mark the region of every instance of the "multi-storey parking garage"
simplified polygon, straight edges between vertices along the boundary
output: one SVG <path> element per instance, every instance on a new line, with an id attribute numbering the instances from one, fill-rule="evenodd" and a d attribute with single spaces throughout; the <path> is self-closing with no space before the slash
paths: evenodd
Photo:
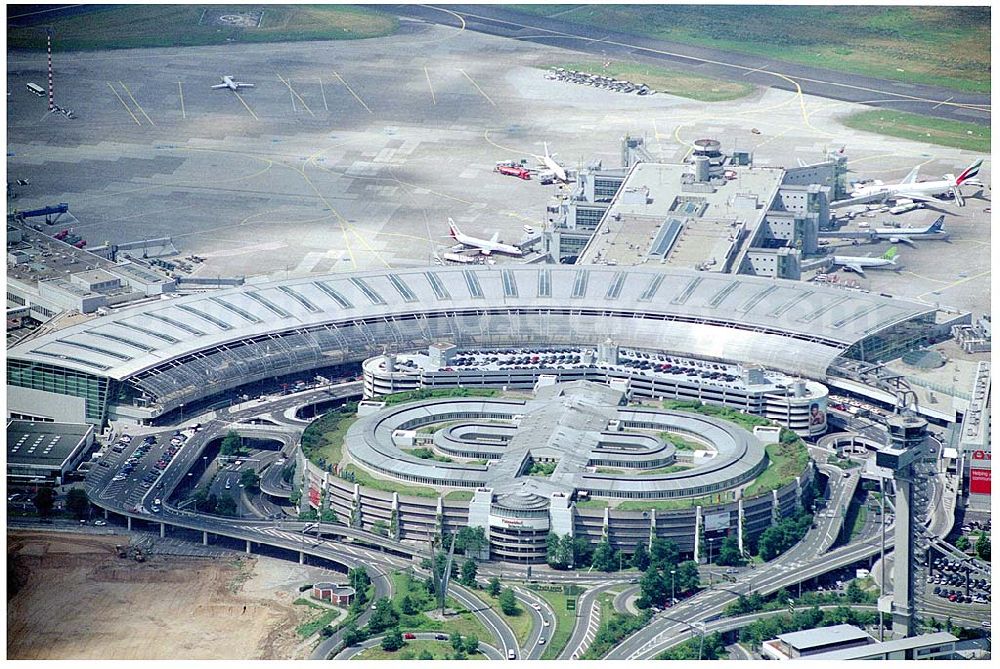
<path id="1" fill-rule="evenodd" d="M 618 364 L 633 372 L 649 371 L 644 355 L 670 357 L 718 391 L 758 401 L 737 369 L 766 368 L 762 416 L 771 401 L 794 407 L 781 422 L 797 430 L 805 401 L 826 393 L 820 384 L 839 357 L 877 361 L 923 341 L 935 310 L 924 305 L 867 293 L 743 276 L 716 276 L 676 269 L 544 266 L 486 267 L 380 271 L 306 278 L 179 297 L 125 310 L 37 336 L 9 350 L 8 399 L 12 409 L 33 413 L 49 405 L 97 424 L 107 419 L 151 421 L 182 406 L 229 393 L 250 382 L 346 363 L 358 363 L 379 353 L 454 348 L 470 356 L 480 349 L 598 349 L 611 339 L 622 351 Z M 513 559 L 538 560 L 539 533 L 551 530 L 596 539 L 605 536 L 626 552 L 654 534 L 675 539 L 683 551 L 697 554 L 702 536 L 731 531 L 752 537 L 795 506 L 809 473 L 777 490 L 753 497 L 727 495 L 721 502 L 669 510 L 603 509 L 577 503 L 581 494 L 640 505 L 740 488 L 764 466 L 760 446 L 701 418 L 619 408 L 603 418 L 636 433 L 593 438 L 587 450 L 560 448 L 559 429 L 542 429 L 553 444 L 524 446 L 501 423 L 532 412 L 508 404 L 495 419 L 482 407 L 459 419 L 467 424 L 436 431 L 434 445 L 461 458 L 477 457 L 490 465 L 442 467 L 384 452 L 385 442 L 356 425 L 348 446 L 358 465 L 382 476 L 474 492 L 473 499 L 408 497 L 351 484 L 309 463 L 305 468 L 310 503 L 327 503 L 352 524 L 367 529 L 388 526 L 397 538 L 423 540 L 471 524 L 497 526 L 496 551 Z M 678 454 L 655 436 L 660 431 L 685 432 L 709 440 L 716 454 L 702 466 L 668 472 Z M 670 396 L 660 360 L 659 378 L 631 373 L 630 393 L 648 384 L 649 396 Z M 521 467 L 528 461 L 559 460 L 553 475 L 527 486 Z M 621 466 L 658 471 L 653 477 L 609 475 L 596 469 Z M 513 525 L 519 514 L 547 515 L 548 528 Z M 678 389 L 695 377 L 685 371 L 675 375 Z M 589 426 L 588 433 L 613 432 L 607 423 Z M 806 380 L 798 389 L 777 373 Z M 486 428 L 482 420 L 501 420 Z"/>
<path id="2" fill-rule="evenodd" d="M 34 337 L 10 349 L 8 360 L 8 401 L 11 409 L 35 412 L 42 406 L 98 424 L 111 417 L 148 422 L 177 408 L 260 380 L 368 358 L 384 351 L 414 351 L 445 340 L 461 348 L 595 346 L 610 338 L 629 349 L 673 353 L 703 360 L 760 366 L 820 381 L 838 356 L 867 360 L 887 359 L 925 340 L 935 309 L 919 303 L 833 288 L 740 276 L 712 276 L 690 270 L 611 267 L 532 266 L 402 269 L 304 278 L 174 298 L 127 309 Z"/>

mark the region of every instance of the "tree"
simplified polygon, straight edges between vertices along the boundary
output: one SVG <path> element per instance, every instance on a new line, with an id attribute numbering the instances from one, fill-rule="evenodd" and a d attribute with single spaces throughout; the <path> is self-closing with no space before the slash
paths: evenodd
<path id="1" fill-rule="evenodd" d="M 318 520 L 319 517 L 317 511 L 311 507 L 307 507 L 300 511 L 298 518 L 299 520 L 312 521 Z"/>
<path id="2" fill-rule="evenodd" d="M 618 565 L 615 562 L 615 557 L 614 552 L 608 540 L 606 539 L 597 545 L 592 558 L 592 566 L 596 569 L 606 572 L 614 571 Z"/>
<path id="3" fill-rule="evenodd" d="M 487 589 L 488 594 L 494 597 L 499 597 L 502 589 L 501 584 L 498 577 L 494 576 L 489 581 Z"/>
<path id="4" fill-rule="evenodd" d="M 89 500 L 86 491 L 82 488 L 73 488 L 68 492 L 66 505 L 68 510 L 74 513 L 77 519 L 81 519 L 86 515 L 89 508 Z"/>
<path id="5" fill-rule="evenodd" d="M 512 616 L 517 615 L 520 610 L 518 606 L 516 598 L 512 589 L 509 586 L 502 591 L 499 597 L 499 603 L 502 611 L 505 615 Z"/>
<path id="6" fill-rule="evenodd" d="M 560 559 L 560 538 L 556 533 L 550 531 L 546 538 L 546 561 L 549 566 L 555 569 L 563 569 L 567 567 Z"/>
<path id="7" fill-rule="evenodd" d="M 848 584 L 846 591 L 846 596 L 849 602 L 856 603 L 863 603 L 866 599 L 865 593 L 860 586 L 857 579 L 852 579 Z"/>
<path id="8" fill-rule="evenodd" d="M 455 550 L 466 555 L 479 555 L 488 544 L 487 540 L 485 536 L 484 528 L 467 526 L 462 528 L 456 533 L 455 542 Z"/>
<path id="9" fill-rule="evenodd" d="M 379 520 L 374 521 L 371 528 L 371 531 L 382 536 L 388 536 L 389 532 L 388 524 L 382 519 L 377 519 Z"/>
<path id="10" fill-rule="evenodd" d="M 378 598 L 375 603 L 375 609 L 369 621 L 368 626 L 372 633 L 377 633 L 398 625 L 399 621 L 399 616 L 393 607 L 390 600 L 386 598 Z"/>
<path id="11" fill-rule="evenodd" d="M 413 600 L 408 593 L 402 597 L 400 604 L 400 610 L 402 614 L 413 615 L 419 612 L 419 611 Z"/>
<path id="12" fill-rule="evenodd" d="M 242 437 L 234 430 L 229 430 L 224 438 L 220 447 L 220 456 L 230 456 L 238 454 L 242 448 Z"/>
<path id="13" fill-rule="evenodd" d="M 637 546 L 630 561 L 631 566 L 641 571 L 646 571 L 650 564 L 650 555 L 644 542 L 640 542 Z"/>
<path id="14" fill-rule="evenodd" d="M 676 544 L 671 540 L 659 537 L 655 537 L 652 542 L 650 549 L 650 565 L 659 568 L 668 570 L 675 567 L 679 561 L 680 552 Z"/>
<path id="15" fill-rule="evenodd" d="M 453 649 L 456 651 L 462 650 L 463 646 L 464 646 L 462 637 L 460 633 L 454 632 L 449 636 L 449 641 Z"/>
<path id="16" fill-rule="evenodd" d="M 260 478 L 256 471 L 248 468 L 242 471 L 240 475 L 239 482 L 244 488 L 251 489 L 255 489 L 259 488 L 260 482 Z"/>
<path id="17" fill-rule="evenodd" d="M 55 501 L 55 496 L 54 492 L 51 488 L 43 487 L 38 490 L 34 498 L 34 504 L 40 516 L 46 518 L 51 514 Z"/>
<path id="18" fill-rule="evenodd" d="M 417 657 L 418 660 L 433 660 L 435 656 L 426 649 L 421 651 Z"/>
<path id="19" fill-rule="evenodd" d="M 466 559 L 462 566 L 460 582 L 465 585 L 471 587 L 476 585 L 477 567 L 476 562 L 470 558 L 471 559 Z"/>
<path id="20" fill-rule="evenodd" d="M 357 628 L 354 622 L 350 622 L 345 625 L 342 638 L 345 646 L 353 646 L 365 640 L 365 634 Z"/>
<path id="21" fill-rule="evenodd" d="M 700 586 L 700 578 L 697 565 L 694 561 L 688 560 L 678 564 L 676 568 L 676 591 L 679 593 L 697 590 Z"/>
<path id="22" fill-rule="evenodd" d="M 368 587 L 372 581 L 364 567 L 349 568 L 348 575 L 348 583 L 356 590 L 356 601 L 359 600 L 364 604 Z"/>
<path id="23" fill-rule="evenodd" d="M 985 531 L 980 531 L 976 544 L 976 554 L 983 560 L 987 562 L 991 562 L 991 543 L 989 535 L 987 535 Z"/>
<path id="24" fill-rule="evenodd" d="M 653 568 L 649 568 L 640 580 L 640 595 L 636 603 L 639 609 L 646 609 L 656 606 L 662 606 L 670 597 L 671 576 L 663 571 Z"/>
<path id="25" fill-rule="evenodd" d="M 745 561 L 739 550 L 739 545 L 737 537 L 733 536 L 728 536 L 724 538 L 720 547 L 716 563 L 723 566 L 738 566 L 744 564 Z"/>
<path id="26" fill-rule="evenodd" d="M 338 522 L 338 517 L 336 512 L 333 508 L 325 507 L 320 514 L 320 521 L 327 523 L 334 523 Z"/>
<path id="27" fill-rule="evenodd" d="M 237 516 L 237 505 L 234 499 L 229 495 L 225 495 L 218 500 L 215 511 L 218 515 L 231 516 Z"/>
<path id="28" fill-rule="evenodd" d="M 381 648 L 388 652 L 392 652 L 398 650 L 404 646 L 405 642 L 398 627 L 394 627 L 383 636 L 381 643 Z"/>
<path id="29" fill-rule="evenodd" d="M 955 543 L 956 548 L 961 551 L 967 551 L 971 545 L 969 539 L 966 535 L 962 535 L 958 537 Z"/>
<path id="30" fill-rule="evenodd" d="M 594 548 L 585 537 L 571 537 L 567 534 L 564 539 L 569 539 L 572 547 L 571 555 L 573 565 L 580 566 L 585 566 L 592 563 Z"/>
<path id="31" fill-rule="evenodd" d="M 281 478 L 283 482 L 287 484 L 291 484 L 293 480 L 295 471 L 295 463 L 293 462 L 283 467 L 281 474 Z"/>
<path id="32" fill-rule="evenodd" d="M 466 637 L 465 639 L 463 648 L 466 653 L 471 655 L 477 653 L 478 651 L 479 640 L 477 636 L 473 634 Z"/>

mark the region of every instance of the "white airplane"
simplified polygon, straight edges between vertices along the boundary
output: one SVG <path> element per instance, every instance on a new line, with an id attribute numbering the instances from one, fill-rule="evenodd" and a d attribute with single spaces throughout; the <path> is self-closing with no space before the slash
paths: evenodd
<path id="1" fill-rule="evenodd" d="M 891 199 L 902 205 L 904 201 L 938 202 L 941 195 L 951 193 L 960 207 L 965 204 L 959 188 L 965 184 L 983 185 L 974 178 L 978 175 L 983 160 L 979 159 L 957 176 L 946 174 L 944 180 L 916 182 L 918 167 L 913 168 L 907 176 L 898 184 L 885 184 L 877 181 L 872 184 L 859 187 L 854 190 L 847 202 L 849 204 L 863 201 L 886 200 Z"/>
<path id="2" fill-rule="evenodd" d="M 833 256 L 831 260 L 833 265 L 838 266 L 842 266 L 845 270 L 854 272 L 864 277 L 865 275 L 864 269 L 889 268 L 894 268 L 898 259 L 897 248 L 894 246 L 888 249 L 885 254 L 879 257 L 867 257 Z"/>
<path id="3" fill-rule="evenodd" d="M 903 243 L 915 247 L 914 240 L 947 240 L 950 235 L 942 229 L 945 216 L 943 214 L 933 223 L 923 228 L 902 227 L 896 228 L 876 228 L 871 232 L 878 240 L 885 240 L 895 243 Z"/>
<path id="4" fill-rule="evenodd" d="M 498 241 L 499 233 L 495 233 L 491 239 L 487 240 L 473 237 L 463 234 L 453 220 L 449 218 L 449 228 L 450 236 L 463 246 L 475 250 L 484 255 L 489 255 L 494 252 L 517 256 L 522 256 L 523 252 L 521 249 L 512 245 L 505 244 Z"/>
<path id="5" fill-rule="evenodd" d="M 212 89 L 218 89 L 227 88 L 233 91 L 236 91 L 241 88 L 252 88 L 256 85 L 249 83 L 234 81 L 230 75 L 226 75 L 221 77 L 223 83 L 211 86 Z"/>
<path id="6" fill-rule="evenodd" d="M 542 167 L 552 172 L 555 178 L 564 183 L 568 183 L 569 179 L 563 166 L 556 161 L 553 156 L 549 154 L 547 147 L 547 143 L 543 143 L 544 151 L 544 155 L 540 156 L 536 155 L 534 157 L 540 161 Z"/>

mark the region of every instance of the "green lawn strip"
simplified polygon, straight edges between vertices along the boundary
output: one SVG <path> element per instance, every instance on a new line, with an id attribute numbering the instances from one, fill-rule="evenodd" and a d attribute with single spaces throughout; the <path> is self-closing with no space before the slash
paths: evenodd
<path id="1" fill-rule="evenodd" d="M 844 521 L 846 526 L 850 528 L 849 541 L 852 541 L 862 530 L 866 522 L 867 516 L 867 508 L 864 501 L 859 502 L 854 499 L 852 499 L 847 516 Z"/>
<path id="2" fill-rule="evenodd" d="M 991 151 L 991 129 L 989 125 L 981 125 L 889 110 L 877 109 L 855 113 L 839 120 L 849 128 L 917 141 L 956 148 L 987 154 Z"/>
<path id="3" fill-rule="evenodd" d="M 356 414 L 356 405 L 350 403 L 344 407 L 343 411 L 336 409 L 329 412 L 311 423 L 303 432 L 301 440 L 304 455 L 312 462 L 322 467 L 333 464 L 340 463 L 343 457 L 343 442 L 348 429 L 358 418 Z"/>
<path id="4" fill-rule="evenodd" d="M 434 460 L 440 462 L 453 462 L 452 458 L 446 456 L 442 456 L 435 453 L 430 449 L 426 448 L 415 448 L 413 449 L 401 449 L 402 451 L 420 459 Z"/>
<path id="5" fill-rule="evenodd" d="M 352 465 L 347 465 L 342 469 L 342 478 L 352 479 L 343 476 L 345 474 L 353 476 L 353 481 L 365 487 L 386 492 L 397 492 L 401 495 L 435 498 L 439 496 L 439 491 L 434 488 L 407 484 L 388 479 L 377 478 L 359 467 Z"/>
<path id="6" fill-rule="evenodd" d="M 449 642 L 445 641 L 415 639 L 413 640 L 404 640 L 404 646 L 396 651 L 385 651 L 378 645 L 363 650 L 350 659 L 355 660 L 415 660 L 421 652 L 426 651 L 432 655 L 432 659 L 441 660 L 452 660 L 454 651 Z M 476 654 L 465 659 L 483 660 L 482 656 Z"/>
<path id="7" fill-rule="evenodd" d="M 494 397 L 500 394 L 498 390 L 485 388 L 456 388 L 452 389 L 422 389 L 397 393 L 383 396 L 378 399 L 389 405 L 393 405 L 411 401 L 440 398 L 459 397 Z"/>
<path id="8" fill-rule="evenodd" d="M 536 15 L 559 14 L 559 20 L 577 24 L 603 27 L 612 26 L 619 32 L 754 55 L 891 80 L 943 86 L 963 91 L 990 92 L 990 9 L 983 7 L 952 7 L 728 6 L 586 5 L 577 7 L 558 5 L 514 6 L 517 10 Z"/>
<path id="9" fill-rule="evenodd" d="M 576 508 L 580 509 L 593 508 L 605 508 L 609 506 L 608 500 L 598 499 L 586 499 L 584 500 L 578 500 L 575 504 Z"/>
<path id="10" fill-rule="evenodd" d="M 593 641 L 590 646 L 580 658 L 584 660 L 595 659 L 600 659 L 619 642 L 647 624 L 652 612 L 648 611 L 639 616 L 619 613 L 614 610 L 613 603 L 613 595 L 605 594 L 600 597 L 601 615 L 601 622 Z"/>
<path id="11" fill-rule="evenodd" d="M 296 627 L 296 633 L 303 638 L 308 638 L 331 623 L 334 619 L 338 617 L 339 613 L 338 609 L 329 609 L 312 620 Z"/>
<path id="12" fill-rule="evenodd" d="M 576 621 L 576 611 L 567 610 L 566 605 L 567 599 L 579 599 L 580 595 L 569 597 L 562 592 L 557 592 L 531 589 L 535 594 L 545 599 L 554 611 L 555 617 L 554 629 L 550 628 L 548 642 L 541 659 L 545 660 L 556 659 L 563 650 L 571 637 Z"/>
<path id="13" fill-rule="evenodd" d="M 532 629 L 532 619 L 526 605 L 518 599 L 518 605 L 519 611 L 517 615 L 510 616 L 502 612 L 499 602 L 499 598 L 493 597 L 484 591 L 477 591 L 476 594 L 485 602 L 506 622 L 513 632 L 520 646 L 525 646 Z M 505 588 L 507 584 L 503 584 Z"/>
<path id="14" fill-rule="evenodd" d="M 596 467 L 597 473 L 623 474 L 630 476 L 649 476 L 673 473 L 690 469 L 692 465 L 684 465 L 677 464 L 653 469 L 629 469 L 605 467 Z"/>
<path id="15" fill-rule="evenodd" d="M 472 499 L 474 495 L 474 492 L 470 490 L 455 490 L 447 493 L 443 498 L 447 501 L 468 501 Z"/>
<path id="16" fill-rule="evenodd" d="M 777 443 L 769 444 L 765 447 L 769 460 L 767 469 L 760 475 L 746 488 L 744 493 L 746 497 L 751 497 L 778 489 L 791 482 L 805 470 L 809 459 L 808 450 L 800 439 L 790 444 Z"/>
<path id="17" fill-rule="evenodd" d="M 394 593 L 392 601 L 396 610 L 400 612 L 401 602 L 404 596 L 409 594 L 422 612 L 408 615 L 400 613 L 400 630 L 404 632 L 441 632 L 447 634 L 457 632 L 463 636 L 476 635 L 480 640 L 492 645 L 496 645 L 496 640 L 493 634 L 487 630 L 474 614 L 450 597 L 446 601 L 446 607 L 462 612 L 443 621 L 431 618 L 424 613 L 435 609 L 435 601 L 427 592 L 422 579 L 416 576 L 409 583 L 406 573 L 394 572 L 392 576 Z"/>
<path id="18" fill-rule="evenodd" d="M 552 64 L 551 66 L 628 81 L 636 85 L 644 84 L 657 91 L 681 97 L 707 102 L 727 101 L 744 97 L 752 92 L 754 87 L 748 83 L 727 81 L 694 75 L 679 71 L 650 65 L 617 61 L 613 61 L 605 67 L 602 62 L 585 62 Z"/>
<path id="19" fill-rule="evenodd" d="M 398 27 L 398 20 L 389 14 L 353 7 L 329 5 L 266 5 L 260 28 L 221 27 L 210 21 L 200 24 L 206 5 L 136 5 L 108 7 L 92 12 L 50 19 L 45 25 L 51 26 L 55 34 L 54 45 L 60 51 L 189 46 L 224 44 L 231 42 L 272 42 L 357 39 L 384 36 L 394 33 Z M 40 50 L 46 48 L 45 29 L 39 26 L 8 29 L 8 48 Z M 245 11 L 259 6 L 226 5 L 226 13 Z"/>
<path id="20" fill-rule="evenodd" d="M 671 510 L 691 508 L 698 506 L 706 506 L 734 501 L 734 493 L 730 491 L 696 498 L 690 498 L 659 500 L 630 500 L 623 502 L 616 507 L 619 510 L 632 510 L 636 511 L 655 510 Z"/>
<path id="21" fill-rule="evenodd" d="M 670 432 L 660 432 L 659 437 L 665 441 L 674 445 L 677 450 L 682 451 L 687 451 L 710 450 L 709 446 L 699 441 L 686 438 L 678 434 Z"/>

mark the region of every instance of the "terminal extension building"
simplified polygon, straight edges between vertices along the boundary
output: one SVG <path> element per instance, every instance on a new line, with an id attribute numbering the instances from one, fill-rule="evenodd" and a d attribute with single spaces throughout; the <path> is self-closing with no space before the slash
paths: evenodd
<path id="1" fill-rule="evenodd" d="M 812 414 L 825 412 L 826 385 L 845 360 L 879 362 L 925 344 L 935 328 L 935 310 L 927 305 L 871 294 L 744 275 L 730 275 L 648 265 L 631 267 L 542 265 L 447 267 L 373 271 L 301 278 L 159 300 L 33 336 L 8 350 L 8 408 L 23 418 L 102 425 L 108 420 L 149 424 L 176 421 L 178 412 L 227 400 L 256 383 L 369 360 L 368 370 L 392 359 L 409 364 L 414 351 L 437 355 L 437 371 L 464 385 L 497 371 L 502 385 L 531 389 L 555 382 L 599 382 L 622 395 L 691 399 L 732 406 L 766 416 L 804 435 L 824 430 Z M 752 535 L 793 509 L 812 472 L 782 489 L 746 499 L 739 492 L 762 462 L 751 457 L 763 447 L 746 446 L 746 458 L 713 439 L 708 467 L 730 463 L 715 474 L 685 461 L 663 444 L 643 438 L 630 445 L 619 440 L 581 455 L 572 472 L 564 454 L 551 478 L 518 490 L 480 473 L 428 484 L 443 492 L 439 498 L 409 497 L 363 487 L 310 464 L 306 467 L 309 503 L 333 505 L 339 517 L 367 530 L 387 526 L 398 539 L 425 541 L 438 532 L 493 520 L 534 518 L 535 532 L 505 548 L 497 533 L 490 550 L 528 562 L 544 559 L 538 541 L 549 530 L 594 538 L 607 536 L 627 552 L 654 533 L 675 538 L 683 551 L 696 555 L 706 549 L 697 542 L 735 531 L 741 521 Z M 680 471 L 650 475 L 667 479 L 651 490 L 628 488 L 639 477 L 587 471 L 625 463 L 601 458 L 606 450 L 636 449 L 645 467 L 654 470 L 682 466 Z M 719 495 L 719 502 L 670 511 L 626 510 L 579 505 L 580 496 L 615 502 Z M 414 474 L 360 450 L 351 462 L 375 475 L 402 480 Z M 476 458 L 516 471 L 530 459 L 497 459 L 476 451 Z M 626 423 L 624 431 L 659 430 L 659 425 L 635 426 L 634 416 L 602 417 Z M 459 441 L 505 438 L 473 432 L 446 435 Z M 395 370 L 370 378 L 393 389 Z M 589 434 L 615 431 L 610 422 L 589 425 Z M 695 483 L 679 485 L 677 476 L 699 476 Z M 447 357 L 470 362 L 448 370 Z M 530 453 L 531 463 L 544 461 L 545 453 Z M 527 483 L 538 477 L 517 475 L 512 480 Z M 716 428 L 693 429 L 694 438 Z M 434 376 L 433 367 L 417 379 Z"/>

